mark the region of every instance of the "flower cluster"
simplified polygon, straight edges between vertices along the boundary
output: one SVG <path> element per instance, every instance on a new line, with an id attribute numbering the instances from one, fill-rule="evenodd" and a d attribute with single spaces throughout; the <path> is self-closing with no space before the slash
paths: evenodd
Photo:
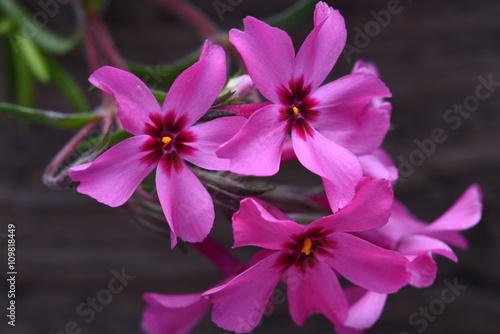
<path id="1" fill-rule="evenodd" d="M 252 17 L 244 18 L 244 31 L 231 29 L 229 39 L 242 57 L 248 74 L 226 85 L 226 57 L 222 47 L 207 41 L 202 48 L 199 60 L 176 78 L 161 107 L 146 85 L 131 73 L 112 67 L 99 68 L 89 79 L 92 84 L 115 98 L 122 128 L 133 135 L 109 149 L 92 162 L 70 168 L 68 172 L 73 181 L 79 181 L 78 191 L 111 206 L 120 206 L 126 202 L 156 168 L 155 186 L 152 192 L 157 198 L 170 229 L 171 246 L 175 246 L 178 238 L 191 243 L 202 242 L 210 232 L 215 218 L 212 196 L 197 176 L 202 171 L 229 171 L 235 174 L 269 176 L 276 174 L 283 163 L 294 160 L 322 179 L 325 194 L 314 199 L 330 213 L 305 225 L 297 223 L 285 213 L 259 197 L 242 198 L 238 211 L 231 216 L 235 247 L 254 246 L 262 248 L 249 263 L 234 269 L 221 283 L 203 292 L 186 295 L 145 294 L 144 298 L 148 305 L 143 318 L 143 328 L 149 334 L 188 333 L 212 306 L 212 320 L 222 328 L 240 333 L 249 332 L 259 324 L 277 284 L 283 281 L 287 286 L 287 298 L 291 318 L 300 327 L 312 313 L 320 313 L 330 320 L 339 333 L 355 333 L 371 327 L 380 315 L 388 295 L 409 284 L 419 288 L 431 285 L 437 275 L 433 255 L 438 254 L 456 261 L 456 256 L 447 244 L 465 248 L 467 242 L 458 232 L 476 225 L 481 217 L 481 196 L 478 186 L 471 186 L 450 210 L 430 225 L 417 220 L 398 202 L 393 200 L 392 184 L 397 180 L 397 170 L 381 144 L 389 128 L 391 104 L 385 101 L 391 94 L 373 65 L 358 61 L 350 74 L 329 83 L 323 84 L 344 47 L 346 39 L 345 22 L 338 12 L 321 1 L 314 11 L 314 27 L 296 54 L 290 37 L 283 31 Z M 203 118 L 216 104 L 225 91 L 232 95 L 219 117 Z M 256 89 L 265 100 L 246 103 L 245 97 Z M 339 283 L 342 276 L 349 284 Z"/>

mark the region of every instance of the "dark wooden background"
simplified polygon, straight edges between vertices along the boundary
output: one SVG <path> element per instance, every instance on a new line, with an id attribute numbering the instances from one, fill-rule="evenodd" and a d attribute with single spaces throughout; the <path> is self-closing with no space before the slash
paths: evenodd
<path id="1" fill-rule="evenodd" d="M 470 242 L 470 251 L 457 250 L 458 264 L 438 257 L 439 274 L 434 285 L 426 289 L 406 288 L 391 297 L 381 319 L 369 333 L 416 333 L 420 327 L 411 326 L 408 317 L 440 296 L 446 279 L 467 285 L 467 289 L 428 325 L 424 333 L 500 333 L 500 229 L 499 225 L 500 183 L 500 93 L 496 91 L 455 131 L 442 118 L 446 110 L 473 94 L 481 76 L 500 81 L 500 3 L 496 0 L 475 1 L 471 0 L 417 1 L 401 0 L 404 9 L 355 57 L 375 62 L 379 66 L 383 79 L 393 92 L 393 128 L 386 141 L 386 146 L 396 160 L 400 155 L 406 158 L 416 148 L 414 140 L 428 138 L 434 128 L 442 127 L 449 137 L 405 182 L 397 186 L 396 195 L 423 219 L 432 220 L 445 211 L 471 183 L 479 183 L 484 191 L 484 214 L 482 222 L 472 230 L 465 233 Z M 1 312 L 0 333 L 61 333 L 69 321 L 78 322 L 84 334 L 103 333 L 140 333 L 139 323 L 144 305 L 140 297 L 143 292 L 184 293 L 201 291 L 220 279 L 216 269 L 193 250 L 185 254 L 178 248 L 170 252 L 168 241 L 132 225 L 120 210 L 102 206 L 92 199 L 73 192 L 46 189 L 40 181 L 43 168 L 72 134 L 66 131 L 48 129 L 42 126 L 22 124 L 0 114 L 0 233 L 6 233 L 6 224 L 15 223 L 17 230 L 17 320 L 15 329 L 6 326 L 5 311 Z M 129 59 L 153 64 L 171 61 L 193 50 L 202 42 L 202 38 L 181 21 L 150 1 L 114 1 L 107 7 L 105 18 L 122 54 Z M 123 268 L 136 278 L 88 325 L 74 312 L 77 306 L 106 287 L 112 276 L 111 270 Z M 250 14 L 263 19 L 285 8 L 295 1 L 244 0 L 220 22 L 211 1 L 193 1 L 224 28 L 239 26 L 243 17 Z M 331 333 L 331 326 L 322 316 L 314 316 L 300 329 L 293 324 L 283 303 L 254 333 Z M 345 16 L 349 33 L 348 43 L 353 44 L 355 26 L 362 28 L 374 18 L 369 11 L 386 9 L 388 1 L 359 1 L 340 0 L 329 2 Z M 40 107 L 69 111 L 69 107 L 51 86 L 40 85 L 36 104 Z M 88 73 L 82 48 L 61 59 L 86 88 Z M 62 6 L 61 12 L 50 21 L 57 28 L 68 29 L 71 19 L 67 6 Z M 232 241 L 227 222 L 218 220 L 213 235 L 229 245 Z M 206 317 L 193 333 L 224 333 Z M 351 65 L 341 56 L 331 78 L 349 73 Z M 5 272 L 5 243 L 1 243 L 1 272 Z M 2 278 L 1 308 L 5 310 L 5 282 Z M 296 39 L 299 44 L 311 26 L 306 26 Z M 37 12 L 37 1 L 29 0 L 30 8 Z"/>

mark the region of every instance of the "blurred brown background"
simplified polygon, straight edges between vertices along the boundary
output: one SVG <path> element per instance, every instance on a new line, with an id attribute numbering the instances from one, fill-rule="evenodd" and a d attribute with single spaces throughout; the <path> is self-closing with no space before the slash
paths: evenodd
<path id="1" fill-rule="evenodd" d="M 454 130 L 443 118 L 446 111 L 475 93 L 479 76 L 500 82 L 500 3 L 496 0 L 400 1 L 400 10 L 363 48 L 355 42 L 356 31 L 375 19 L 372 13 L 387 9 L 389 1 L 360 1 L 338 0 L 327 2 L 342 12 L 347 24 L 349 45 L 358 46 L 359 54 L 352 54 L 352 62 L 342 55 L 332 73 L 332 78 L 347 74 L 357 58 L 375 62 L 393 94 L 393 127 L 384 145 L 398 162 L 401 156 L 406 159 L 418 148 L 414 141 L 428 139 L 435 128 L 442 128 L 448 137 L 404 182 L 397 185 L 396 195 L 422 219 L 433 220 L 446 210 L 471 183 L 480 183 L 484 193 L 484 213 L 482 222 L 472 230 L 465 233 L 470 242 L 470 251 L 457 250 L 459 264 L 438 257 L 439 273 L 434 286 L 424 289 L 406 288 L 391 297 L 380 321 L 367 333 L 417 333 L 421 326 L 412 326 L 407 319 L 421 307 L 426 307 L 442 293 L 445 278 L 466 285 L 467 289 L 426 327 L 423 333 L 500 333 L 500 231 L 498 206 L 500 202 L 500 86 Z M 169 242 L 131 224 L 120 210 L 106 207 L 83 195 L 46 189 L 40 181 L 43 168 L 71 136 L 71 132 L 20 122 L 0 114 L 0 233 L 6 233 L 7 223 L 15 223 L 17 230 L 17 320 L 15 328 L 7 327 L 5 315 L 1 316 L 0 333 L 61 333 L 70 320 L 79 324 L 84 334 L 103 333 L 140 333 L 140 318 L 144 305 L 141 298 L 142 292 L 185 293 L 205 290 L 219 279 L 218 271 L 202 257 L 190 249 L 187 255 L 178 248 L 170 252 Z M 104 17 L 118 48 L 127 59 L 153 64 L 172 61 L 201 45 L 203 39 L 186 24 L 152 1 L 110 0 Z M 280 11 L 296 1 L 242 0 L 221 22 L 211 0 L 192 1 L 223 28 L 240 27 L 243 16 L 252 15 L 262 19 Z M 87 324 L 75 311 L 78 305 L 105 288 L 112 277 L 112 269 L 122 269 L 136 278 Z M 295 326 L 287 313 L 287 304 L 282 304 L 253 333 L 330 333 L 331 326 L 322 316 L 313 316 L 302 329 Z M 52 86 L 39 85 L 36 106 L 56 110 L 69 111 L 69 107 Z M 86 89 L 88 74 L 83 50 L 81 46 L 61 59 Z M 49 24 L 63 32 L 71 27 L 70 11 L 66 4 Z M 233 241 L 226 221 L 217 221 L 213 235 L 228 245 Z M 224 333 L 206 317 L 193 333 Z M 302 32 L 294 36 L 298 47 L 312 26 L 304 26 Z M 5 243 L 1 243 L 1 271 L 5 272 Z M 35 12 L 40 7 L 36 0 L 28 0 L 27 5 Z M 0 299 L 3 310 L 6 290 L 3 284 Z"/>

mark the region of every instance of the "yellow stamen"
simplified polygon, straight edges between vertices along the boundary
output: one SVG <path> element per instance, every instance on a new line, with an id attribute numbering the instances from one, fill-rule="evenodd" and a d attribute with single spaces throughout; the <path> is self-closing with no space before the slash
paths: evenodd
<path id="1" fill-rule="evenodd" d="M 306 238 L 304 241 L 302 250 L 300 251 L 306 255 L 310 255 L 311 252 L 312 242 L 310 238 Z"/>
<path id="2" fill-rule="evenodd" d="M 296 106 L 292 106 L 292 110 L 295 117 L 296 116 L 299 114 L 299 110 Z"/>
<path id="3" fill-rule="evenodd" d="M 165 136 L 161 138 L 161 142 L 163 143 L 162 148 L 166 148 L 168 145 L 172 140 L 172 138 L 167 136 Z"/>

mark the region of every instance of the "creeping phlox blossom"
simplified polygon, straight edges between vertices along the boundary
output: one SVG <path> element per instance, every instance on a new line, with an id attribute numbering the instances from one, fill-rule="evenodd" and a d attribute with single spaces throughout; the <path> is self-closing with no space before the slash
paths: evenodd
<path id="1" fill-rule="evenodd" d="M 457 257 L 448 244 L 456 246 L 463 249 L 467 248 L 467 241 L 459 232 L 473 227 L 480 221 L 482 208 L 480 187 L 472 184 L 448 211 L 432 223 L 426 223 L 416 218 L 398 201 L 394 202 L 392 212 L 388 223 L 381 227 L 373 230 L 355 233 L 360 237 L 382 247 L 395 250 L 404 255 L 410 261 L 407 268 L 411 275 L 409 284 L 417 288 L 423 288 L 432 285 L 436 277 L 437 265 L 433 258 L 434 253 L 441 255 L 457 262 Z M 340 334 L 350 334 L 363 333 L 364 329 L 370 328 L 378 319 L 385 305 L 387 295 L 357 287 L 345 290 L 350 305 L 347 319 L 343 324 L 335 323 L 335 329 Z"/>
<path id="2" fill-rule="evenodd" d="M 270 250 L 269 255 L 226 283 L 205 292 L 214 305 L 211 319 L 220 327 L 240 333 L 251 331 L 258 323 L 276 285 L 282 278 L 287 284 L 287 293 L 290 314 L 295 323 L 301 326 L 312 313 L 321 313 L 334 323 L 343 323 L 348 317 L 348 302 L 342 290 L 337 275 L 341 275 L 354 284 L 379 293 L 392 293 L 408 283 L 410 276 L 406 268 L 408 262 L 406 258 L 395 251 L 384 249 L 355 236 L 350 233 L 374 229 L 387 223 L 392 205 L 392 191 L 387 180 L 374 180 L 367 178 L 361 180 L 351 201 L 335 214 L 319 219 L 305 226 L 293 222 L 275 208 L 270 211 L 250 197 L 241 202 L 240 210 L 233 215 L 234 247 L 250 245 L 264 248 Z"/>
<path id="3" fill-rule="evenodd" d="M 391 96 L 389 90 L 377 76 L 369 71 L 357 71 L 320 87 L 333 67 L 345 44 L 346 32 L 344 20 L 339 12 L 320 1 L 314 11 L 314 28 L 304 42 L 296 55 L 291 38 L 284 32 L 252 17 L 244 18 L 245 31 L 231 30 L 229 36 L 230 41 L 238 50 L 256 87 L 271 103 L 253 113 L 240 131 L 217 151 L 217 156 L 230 159 L 230 170 L 237 173 L 261 176 L 273 175 L 279 170 L 281 153 L 285 141 L 290 133 L 294 151 L 302 165 L 314 173 L 329 181 L 329 197 L 330 205 L 334 211 L 345 205 L 353 196 L 355 187 L 362 176 L 361 166 L 355 154 L 349 150 L 350 146 L 362 151 L 374 143 L 380 143 L 378 131 L 375 140 L 371 139 L 373 131 L 369 128 L 377 125 L 376 118 L 365 127 L 359 128 L 359 112 L 374 98 Z M 369 132 L 352 136 L 353 130 Z"/>
<path id="4" fill-rule="evenodd" d="M 391 216 L 388 223 L 380 228 L 370 231 L 362 232 L 357 235 L 385 248 L 396 250 L 407 257 L 411 262 L 408 268 L 412 275 L 410 283 L 413 287 L 421 288 L 431 286 L 436 278 L 437 266 L 433 258 L 433 254 L 439 254 L 457 262 L 457 257 L 448 244 L 464 249 L 467 247 L 467 241 L 459 232 L 473 227 L 480 221 L 482 212 L 481 193 L 479 186 L 472 184 L 448 211 L 432 223 L 426 223 L 416 218 L 398 201 L 394 202 Z"/>
<path id="5" fill-rule="evenodd" d="M 146 176 L 156 168 L 156 188 L 161 205 L 171 230 L 171 243 L 174 248 L 178 237 L 185 241 L 192 242 L 202 241 L 210 231 L 214 220 L 213 202 L 208 192 L 184 161 L 185 160 L 199 167 L 212 170 L 228 170 L 228 160 L 217 157 L 214 152 L 219 146 L 233 136 L 242 125 L 245 119 L 238 116 L 221 118 L 201 124 L 195 124 L 208 110 L 221 91 L 226 81 L 226 64 L 224 51 L 221 47 L 207 41 L 203 47 L 199 61 L 184 71 L 173 83 L 161 108 L 145 84 L 132 74 L 112 67 L 103 67 L 94 72 L 89 80 L 94 85 L 105 92 L 114 96 L 117 104 L 119 117 L 124 129 L 134 136 L 112 147 L 93 162 L 73 167 L 68 170 L 69 176 L 80 183 L 77 190 L 113 207 L 124 204 Z"/>

